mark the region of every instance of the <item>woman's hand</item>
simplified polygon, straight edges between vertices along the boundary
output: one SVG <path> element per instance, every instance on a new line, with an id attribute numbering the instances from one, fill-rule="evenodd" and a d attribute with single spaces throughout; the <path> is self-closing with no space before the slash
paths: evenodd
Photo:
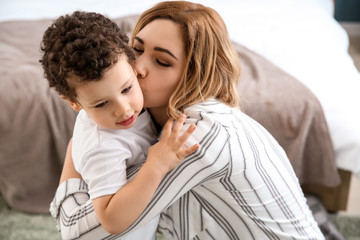
<path id="1" fill-rule="evenodd" d="M 199 144 L 195 144 L 191 147 L 185 148 L 184 145 L 187 140 L 197 127 L 192 123 L 185 132 L 179 137 L 180 131 L 187 117 L 183 114 L 179 116 L 179 118 L 172 129 L 173 119 L 169 119 L 165 125 L 162 134 L 162 136 L 159 142 L 149 148 L 148 151 L 147 164 L 154 164 L 155 167 L 162 171 L 163 175 L 170 171 L 182 160 L 187 156 L 195 151 L 199 148 Z"/>
<path id="2" fill-rule="evenodd" d="M 67 149 L 62 172 L 59 184 L 60 184 L 65 181 L 72 178 L 78 178 L 82 179 L 81 175 L 76 171 L 74 165 L 72 157 L 72 139 L 70 139 Z"/>

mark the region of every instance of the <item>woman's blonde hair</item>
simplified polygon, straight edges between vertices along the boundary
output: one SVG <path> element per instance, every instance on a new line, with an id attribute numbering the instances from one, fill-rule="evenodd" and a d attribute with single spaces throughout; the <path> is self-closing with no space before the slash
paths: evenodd
<path id="1" fill-rule="evenodd" d="M 147 24 L 156 19 L 168 19 L 177 23 L 181 26 L 185 47 L 186 63 L 184 72 L 176 89 L 169 100 L 168 111 L 168 116 L 175 117 L 187 107 L 207 99 L 213 97 L 226 104 L 233 107 L 238 107 L 239 101 L 237 86 L 241 72 L 240 61 L 238 56 L 232 45 L 224 22 L 218 13 L 211 8 L 199 4 L 183 1 L 165 1 L 157 4 L 140 15 L 133 31 L 131 41 L 132 46 L 134 42 L 134 38 Z"/>

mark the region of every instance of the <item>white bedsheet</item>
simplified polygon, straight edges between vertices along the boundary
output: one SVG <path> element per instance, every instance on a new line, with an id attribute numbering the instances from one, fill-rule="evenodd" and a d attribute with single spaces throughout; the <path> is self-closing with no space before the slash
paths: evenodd
<path id="1" fill-rule="evenodd" d="M 216 9 L 223 17 L 227 25 L 231 38 L 265 57 L 298 79 L 311 89 L 319 99 L 325 112 L 336 153 L 336 163 L 339 168 L 351 171 L 360 179 L 360 106 L 360 75 L 347 51 L 349 43 L 347 34 L 344 30 L 333 18 L 333 9 L 332 0 L 228 0 L 216 1 L 192 0 Z M 53 1 L 37 0 L 28 1 L 24 0 L 0 0 L 0 21 L 24 19 L 54 18 L 65 13 L 70 13 L 75 10 L 96 11 L 111 17 L 117 17 L 141 12 L 154 4 L 158 0 L 136 0 L 130 5 L 126 5 L 120 0 L 85 0 L 69 1 L 57 0 Z"/>

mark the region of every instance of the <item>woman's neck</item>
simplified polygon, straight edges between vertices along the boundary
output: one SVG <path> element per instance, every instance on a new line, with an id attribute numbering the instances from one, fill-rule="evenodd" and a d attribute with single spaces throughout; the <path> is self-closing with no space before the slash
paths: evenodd
<path id="1" fill-rule="evenodd" d="M 153 119 L 156 123 L 158 125 L 161 127 L 163 127 L 168 119 L 168 117 L 166 113 L 166 108 L 149 108 L 151 109 L 147 109 L 151 115 Z"/>

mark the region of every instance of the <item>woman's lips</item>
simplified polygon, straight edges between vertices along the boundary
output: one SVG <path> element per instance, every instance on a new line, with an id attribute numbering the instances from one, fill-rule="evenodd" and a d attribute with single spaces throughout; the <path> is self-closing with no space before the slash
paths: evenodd
<path id="1" fill-rule="evenodd" d="M 120 122 L 116 122 L 117 125 L 126 126 L 130 125 L 132 122 L 133 124 L 134 118 L 135 120 L 134 115 L 131 116 L 131 117 L 126 120 Z"/>

